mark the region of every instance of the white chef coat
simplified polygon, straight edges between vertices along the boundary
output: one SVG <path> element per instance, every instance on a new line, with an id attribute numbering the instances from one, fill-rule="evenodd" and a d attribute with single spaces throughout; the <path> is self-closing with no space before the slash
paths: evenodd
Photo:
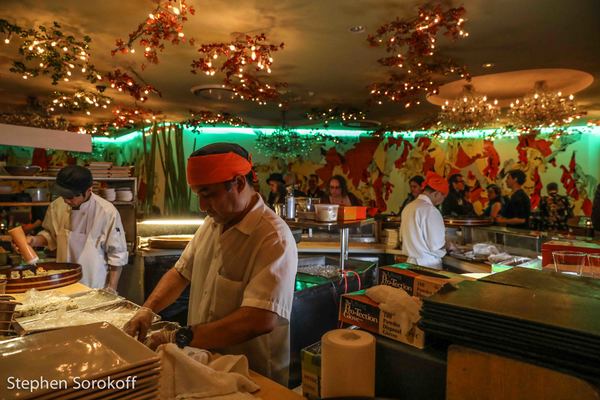
<path id="1" fill-rule="evenodd" d="M 46 213 L 43 224 L 44 230 L 38 233 L 46 238 L 50 250 L 57 250 L 56 262 L 69 262 L 82 264 L 82 278 L 80 282 L 92 288 L 104 288 L 108 271 L 108 265 L 115 266 L 125 266 L 128 261 L 128 254 L 124 231 L 119 213 L 111 203 L 92 193 L 89 200 L 83 203 L 78 210 L 74 210 L 60 197 L 51 203 Z"/>
<path id="2" fill-rule="evenodd" d="M 284 221 L 265 205 L 260 196 L 256 195 L 256 203 L 240 222 L 226 231 L 210 217 L 206 218 L 174 267 L 181 275 L 191 282 L 188 316 L 188 322 L 191 326 L 221 319 L 241 307 L 252 307 L 272 311 L 280 317 L 277 327 L 271 332 L 238 345 L 217 350 L 226 354 L 246 354 L 252 369 L 287 386 L 289 361 L 289 322 L 292 306 L 297 265 L 297 249 L 292 233 Z"/>
<path id="3" fill-rule="evenodd" d="M 408 256 L 408 262 L 422 266 L 440 269 L 442 268 L 442 263 L 441 258 L 446 254 L 445 247 L 445 228 L 443 218 L 440 212 L 426 195 L 420 194 L 416 199 L 408 204 L 401 213 L 401 217 L 400 238 L 402 242 L 402 253 Z"/>

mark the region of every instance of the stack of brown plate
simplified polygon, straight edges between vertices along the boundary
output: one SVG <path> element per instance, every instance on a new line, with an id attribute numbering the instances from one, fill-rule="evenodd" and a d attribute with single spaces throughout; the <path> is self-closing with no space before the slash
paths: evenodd
<path id="1" fill-rule="evenodd" d="M 164 235 L 152 237 L 148 239 L 148 243 L 151 248 L 168 249 L 182 249 L 186 247 L 188 243 L 192 240 L 194 235 Z"/>
<path id="2" fill-rule="evenodd" d="M 444 217 L 444 223 L 446 227 L 471 226 L 488 226 L 493 224 L 493 220 L 488 217 Z"/>
<path id="3" fill-rule="evenodd" d="M 6 295 L 0 295 L 0 336 L 10 336 L 14 334 L 13 325 L 13 321 L 14 311 L 17 305 L 22 304 L 15 301 L 14 297 Z"/>
<path id="4" fill-rule="evenodd" d="M 16 266 L 9 269 L 3 269 L 2 274 L 6 275 L 7 282 L 6 285 L 6 293 L 21 293 L 33 288 L 40 290 L 52 289 L 69 285 L 78 282 L 82 276 L 81 265 L 72 263 L 61 263 L 52 262 L 48 263 L 40 263 L 35 266 L 27 265 Z M 28 271 L 35 273 L 36 269 L 41 267 L 49 273 L 39 276 L 35 276 L 25 277 L 24 271 Z M 20 276 L 17 278 L 12 276 L 14 272 Z M 57 271 L 55 274 L 51 271 Z"/>
<path id="5" fill-rule="evenodd" d="M 8 384 L 0 385 L 0 398 L 37 399 L 131 399 L 142 400 L 159 398 L 159 384 L 161 369 L 160 359 L 155 353 L 133 338 L 108 323 L 98 323 L 83 326 L 67 328 L 14 339 L 0 343 L 0 352 L 4 368 L 0 368 L 0 382 L 15 382 L 16 378 L 28 383 L 28 388 L 9 388 Z M 34 383 L 38 388 L 32 391 Z M 47 382 L 55 382 L 52 387 Z"/>

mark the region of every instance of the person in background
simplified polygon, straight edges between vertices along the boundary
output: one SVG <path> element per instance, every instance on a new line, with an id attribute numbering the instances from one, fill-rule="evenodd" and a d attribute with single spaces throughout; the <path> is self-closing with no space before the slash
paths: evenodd
<path id="1" fill-rule="evenodd" d="M 328 191 L 321 199 L 321 203 L 326 204 L 335 204 L 347 206 L 359 206 L 363 204 L 355 195 L 348 191 L 347 184 L 345 178 L 340 175 L 335 175 L 329 179 L 328 186 Z"/>
<path id="2" fill-rule="evenodd" d="M 467 196 L 470 190 L 466 186 L 463 178 L 461 174 L 457 173 L 450 176 L 449 181 L 448 179 L 450 190 L 442 205 L 442 212 L 443 216 L 461 217 L 475 216 L 473 205 L 468 201 Z"/>
<path id="3" fill-rule="evenodd" d="M 408 204 L 414 200 L 421 194 L 423 190 L 422 185 L 425 179 L 421 175 L 417 175 L 412 177 L 409 181 L 409 193 L 407 197 L 402 204 L 399 210 L 398 214 L 401 214 L 403 210 Z"/>
<path id="4" fill-rule="evenodd" d="M 250 368 L 286 386 L 290 354 L 289 327 L 297 265 L 297 248 L 292 234 L 286 223 L 266 206 L 251 184 L 255 176 L 248 152 L 235 143 L 212 143 L 192 153 L 187 163 L 187 183 L 198 197 L 200 209 L 208 214 L 177 262 L 161 279 L 142 307 L 123 329 L 129 334 L 143 340 L 152 322 L 152 312 L 158 313 L 176 300 L 186 287 L 190 287 L 188 322 L 190 326 L 173 331 L 160 331 L 152 335 L 146 343 L 152 348 L 172 341 L 181 348 L 190 346 L 226 354 L 243 354 L 247 356 Z"/>
<path id="5" fill-rule="evenodd" d="M 439 175 L 430 171 L 422 185 L 423 191 L 417 198 L 406 206 L 401 215 L 400 238 L 402 245 L 402 253 L 408 257 L 408 262 L 422 266 L 440 269 L 442 268 L 442 257 L 446 254 L 445 229 L 443 217 L 437 207 L 442 203 L 449 191 L 449 186 L 447 181 Z"/>
<path id="6" fill-rule="evenodd" d="M 292 192 L 294 197 L 306 197 L 305 193 L 298 189 L 297 178 L 296 174 L 291 172 L 286 174 L 283 177 L 286 189 L 286 192 L 289 192 L 291 186 Z"/>
<path id="7" fill-rule="evenodd" d="M 499 216 L 504 205 L 504 201 L 502 195 L 499 185 L 491 184 L 487 186 L 488 203 L 486 208 L 483 213 L 483 216 L 490 217 L 494 219 Z"/>
<path id="8" fill-rule="evenodd" d="M 600 184 L 599 184 L 596 189 L 596 190 L 593 202 L 592 211 L 592 222 L 593 226 L 596 231 L 600 231 Z"/>
<path id="9" fill-rule="evenodd" d="M 573 217 L 573 210 L 571 205 L 567 196 L 558 195 L 558 184 L 554 182 L 550 182 L 546 187 L 548 195 L 543 197 L 540 204 L 540 210 L 542 221 L 542 225 L 546 230 L 567 231 L 568 229 L 568 219 Z"/>
<path id="10" fill-rule="evenodd" d="M 319 188 L 319 178 L 317 174 L 310 174 L 308 180 L 307 184 L 308 182 L 307 194 L 306 192 L 307 197 L 316 198 L 320 198 L 324 196 L 325 192 Z"/>
<path id="11" fill-rule="evenodd" d="M 284 204 L 286 195 L 285 183 L 282 174 L 278 173 L 272 173 L 267 180 L 270 190 L 269 195 L 267 201 L 268 206 L 273 209 L 275 204 Z"/>
<path id="12" fill-rule="evenodd" d="M 507 185 L 512 191 L 509 201 L 505 205 L 501 212 L 501 216 L 496 217 L 496 223 L 503 224 L 511 227 L 518 228 L 527 229 L 530 215 L 531 213 L 531 205 L 529 197 L 522 188 L 522 186 L 526 180 L 526 176 L 524 172 L 520 170 L 512 170 L 507 173 L 506 180 Z"/>
<path id="13" fill-rule="evenodd" d="M 82 276 L 81 283 L 92 288 L 107 288 L 116 292 L 122 269 L 128 262 L 128 251 L 123 227 L 119 213 L 113 204 L 98 196 L 92 192 L 93 179 L 90 170 L 80 166 L 67 166 L 59 171 L 53 191 L 61 196 L 50 204 L 42 224 L 43 230 L 34 236 L 28 236 L 28 243 L 34 247 L 46 247 L 57 252 L 56 261 L 82 264 Z"/>

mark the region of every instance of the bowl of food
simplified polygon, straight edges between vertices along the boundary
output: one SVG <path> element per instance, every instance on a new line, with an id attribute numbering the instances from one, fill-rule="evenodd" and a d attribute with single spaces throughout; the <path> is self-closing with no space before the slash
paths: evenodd
<path id="1" fill-rule="evenodd" d="M 17 176 L 31 176 L 35 175 L 41 171 L 41 167 L 33 165 L 29 165 L 31 166 L 5 166 L 4 168 L 10 175 Z"/>

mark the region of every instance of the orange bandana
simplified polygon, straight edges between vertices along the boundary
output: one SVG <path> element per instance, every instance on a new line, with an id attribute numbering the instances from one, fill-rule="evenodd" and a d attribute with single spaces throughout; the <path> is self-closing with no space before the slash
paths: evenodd
<path id="1" fill-rule="evenodd" d="M 235 177 L 239 175 L 247 175 L 252 169 L 252 163 L 243 157 L 233 152 L 214 154 L 190 157 L 187 163 L 187 181 L 189 186 L 205 185 L 230 181 Z"/>
<path id="2" fill-rule="evenodd" d="M 426 176 L 426 178 L 422 185 L 422 189 L 428 186 L 446 196 L 449 191 L 449 185 L 446 179 L 442 178 L 441 176 L 436 173 L 429 171 Z"/>

